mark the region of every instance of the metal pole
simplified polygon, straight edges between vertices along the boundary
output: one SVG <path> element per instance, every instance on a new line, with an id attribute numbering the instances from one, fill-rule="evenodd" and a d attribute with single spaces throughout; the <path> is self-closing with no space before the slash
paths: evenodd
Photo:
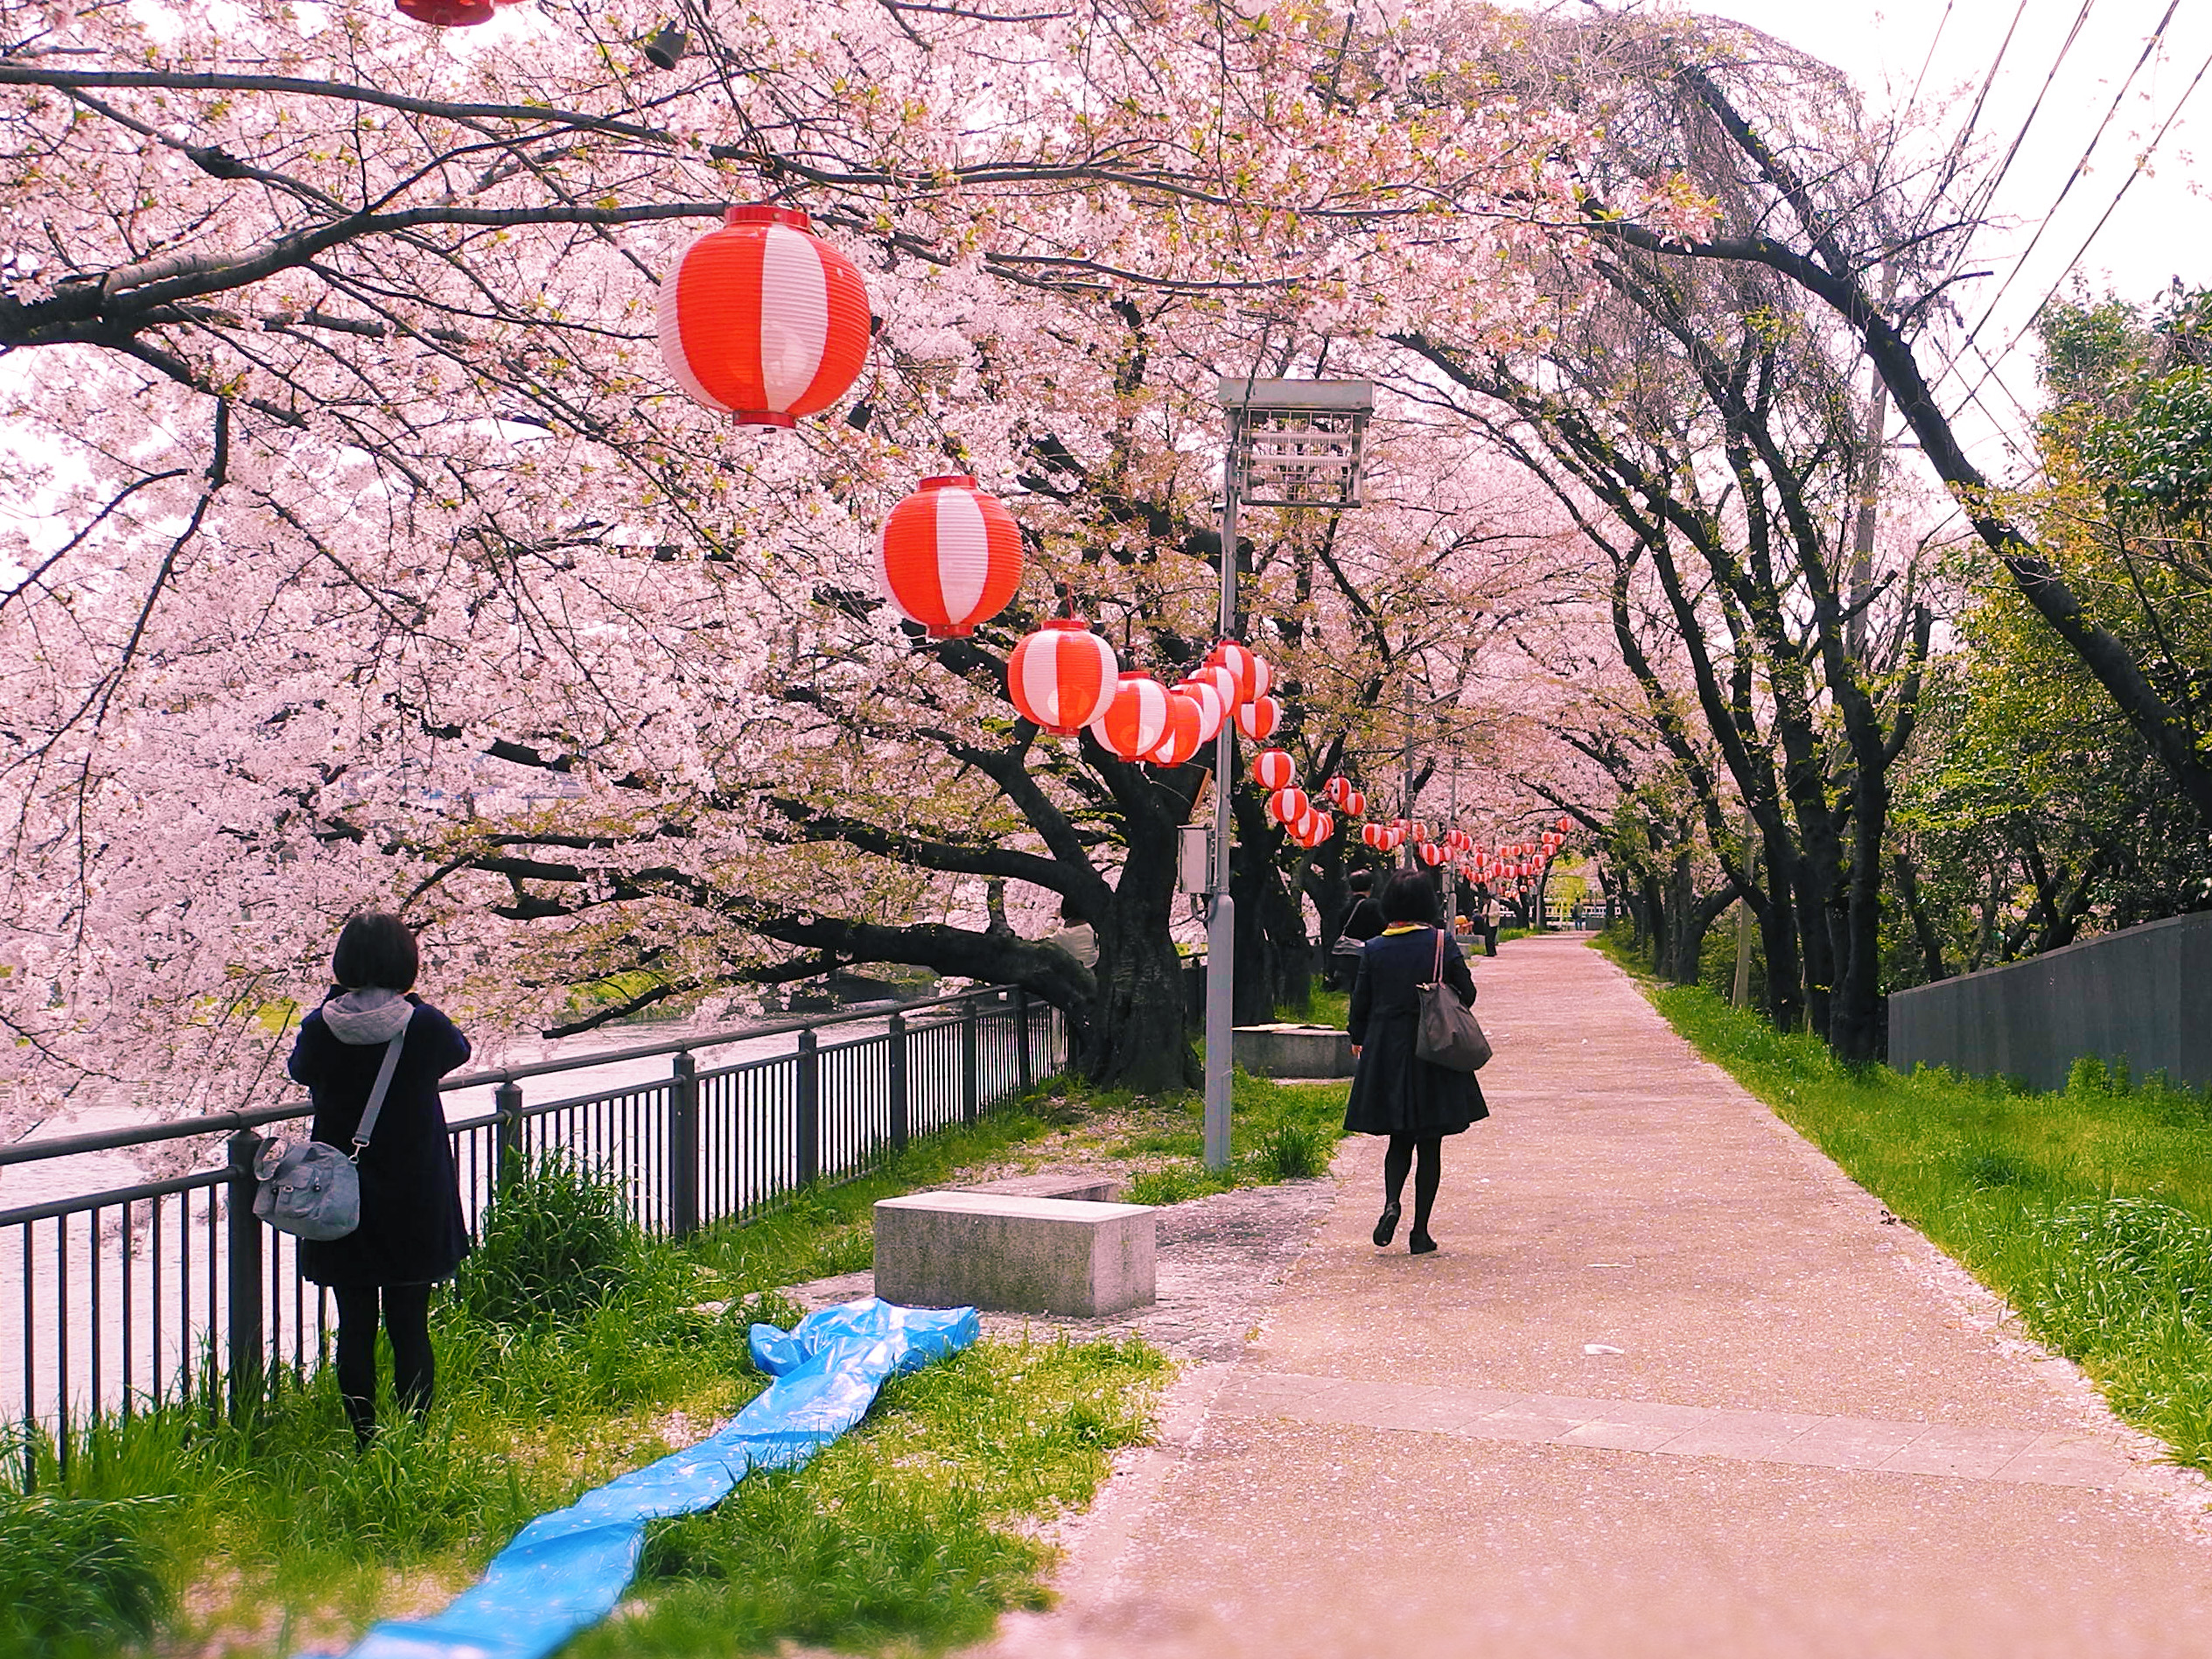
<path id="1" fill-rule="evenodd" d="M 798 1183 L 802 1186 L 811 1186 L 820 1176 L 821 1132 L 821 1110 L 818 1035 L 810 1027 L 799 1034 L 797 1054 L 796 1144 Z"/>
<path id="2" fill-rule="evenodd" d="M 696 1069 L 695 1058 L 690 1051 L 680 1051 L 673 1059 L 669 1101 L 668 1144 L 668 1225 L 671 1235 L 681 1240 L 697 1231 L 699 1217 L 698 1195 L 699 1179 Z"/>
<path id="3" fill-rule="evenodd" d="M 903 1014 L 895 1012 L 889 1018 L 889 1075 L 892 1149 L 894 1154 L 905 1152 L 909 1144 L 911 1130 L 907 1026 Z"/>
<path id="4" fill-rule="evenodd" d="M 256 1186 L 252 1168 L 262 1138 L 249 1130 L 234 1132 L 228 1140 L 228 1182 L 226 1191 L 228 1260 L 227 1360 L 229 1412 L 234 1422 L 256 1412 L 264 1399 L 264 1312 L 262 1284 L 263 1268 L 262 1224 L 253 1211 Z M 66 1411 L 67 1396 L 66 1373 L 61 1393 Z"/>
<path id="5" fill-rule="evenodd" d="M 494 1128 L 494 1191 L 501 1190 L 522 1172 L 524 1150 L 522 1124 L 523 1090 L 519 1084 L 511 1080 L 500 1084 L 494 1093 L 494 1107 L 498 1115 Z"/>
<path id="6" fill-rule="evenodd" d="M 1208 908 L 1204 1099 L 1204 1156 L 1208 1169 L 1226 1170 L 1231 1155 L 1234 962 L 1234 905 L 1230 892 L 1230 793 L 1235 760 L 1233 717 L 1226 710 L 1214 743 L 1213 863 Z M 1233 411 L 1229 416 L 1228 449 L 1225 460 L 1220 574 L 1219 638 L 1233 638 L 1236 624 L 1236 571 L 1237 507 L 1242 481 L 1237 460 L 1243 414 Z"/>

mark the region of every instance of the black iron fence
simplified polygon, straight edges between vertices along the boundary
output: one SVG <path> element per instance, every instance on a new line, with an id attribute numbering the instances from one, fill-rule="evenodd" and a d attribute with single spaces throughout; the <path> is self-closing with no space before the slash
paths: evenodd
<path id="1" fill-rule="evenodd" d="M 554 1147 L 618 1180 L 642 1227 L 670 1237 L 769 1210 L 803 1186 L 858 1178 L 923 1136 L 977 1118 L 1067 1063 L 1067 1028 L 1060 1012 L 1016 988 L 993 987 L 871 1012 L 779 1022 L 448 1078 L 446 1093 L 495 1085 L 491 1110 L 448 1119 L 466 1211 L 473 1229 L 506 1172 Z M 0 1168 L 183 1143 L 190 1172 L 0 1210 L 0 1420 L 56 1430 L 94 1414 L 124 1415 L 178 1400 L 234 1410 L 306 1375 L 325 1359 L 331 1321 L 327 1295 L 299 1275 L 296 1240 L 265 1228 L 252 1214 L 252 1161 L 264 1128 L 309 1116 L 305 1102 L 0 1147 Z M 668 1058 L 668 1076 L 592 1093 L 530 1099 L 564 1073 Z M 795 1037 L 788 1051 L 704 1065 L 716 1048 Z"/>
<path id="2" fill-rule="evenodd" d="M 2212 914 L 2198 914 L 2147 923 L 2001 967 L 1891 994 L 1888 1002 L 1889 1063 L 1906 1071 L 1919 1064 L 1945 1067 L 1968 1076 L 2012 1076 L 2041 1091 L 2062 1088 L 2076 1059 L 2094 1055 L 2109 1063 L 2124 1060 L 2138 1076 L 2162 1071 L 2177 1083 L 2212 1084 Z"/>

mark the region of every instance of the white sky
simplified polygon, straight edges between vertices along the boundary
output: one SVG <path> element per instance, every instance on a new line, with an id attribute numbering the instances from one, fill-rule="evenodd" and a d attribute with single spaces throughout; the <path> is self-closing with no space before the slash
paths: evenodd
<path id="1" fill-rule="evenodd" d="M 1978 464 L 1997 477 L 2019 476 L 2025 471 L 1997 428 L 2026 447 L 2020 407 L 2037 397 L 2027 326 L 2037 306 L 2074 262 L 2145 148 L 2212 53 L 2212 0 L 2088 0 L 2087 14 L 1992 204 L 1997 223 L 1982 232 L 1968 269 L 1994 275 L 1953 289 L 1968 322 L 1977 321 L 2020 266 L 1977 341 L 1999 363 L 1999 374 L 1979 393 L 1984 409 L 1959 415 Z M 2020 22 L 1976 125 L 1975 136 L 2004 148 L 2013 143 L 2083 8 L 2082 0 L 1687 0 L 1693 9 L 1751 24 L 1852 74 L 1879 108 L 1900 106 L 1928 65 L 1915 110 L 1935 111 L 1947 133 L 1964 122 L 2016 14 Z M 2193 285 L 2212 284 L 2212 205 L 2199 151 L 2212 151 L 2212 73 L 2208 71 L 2139 177 L 2079 262 L 2090 287 L 2144 302 L 2177 275 Z M 2171 3 L 2174 10 L 2158 51 L 2145 66 L 2055 216 L 2050 210 Z M 1940 400 L 1955 413 L 1985 367 L 1969 358 L 1966 374 L 1946 382 Z M 2051 221 L 2021 268 L 2020 259 L 2047 215 Z"/>

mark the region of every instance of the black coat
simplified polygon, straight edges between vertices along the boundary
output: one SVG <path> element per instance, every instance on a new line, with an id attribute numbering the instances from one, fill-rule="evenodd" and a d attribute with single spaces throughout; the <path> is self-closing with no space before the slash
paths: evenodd
<path id="1" fill-rule="evenodd" d="M 438 1084 L 471 1055 L 470 1043 L 440 1012 L 410 996 L 416 1004 L 371 1144 L 360 1154 L 361 1221 L 356 1232 L 334 1241 L 301 1242 L 300 1261 L 304 1277 L 320 1284 L 350 1286 L 431 1283 L 451 1276 L 470 1245 Z M 290 1076 L 312 1091 L 314 1139 L 349 1149 L 383 1057 L 384 1044 L 344 1044 L 328 1029 L 319 1008 L 304 1019 L 287 1067 Z"/>
<path id="2" fill-rule="evenodd" d="M 1362 943 L 1381 934 L 1385 926 L 1379 907 L 1371 895 L 1362 895 L 1353 906 L 1340 928 L 1340 935 Z"/>
<path id="3" fill-rule="evenodd" d="M 1420 1060 L 1415 1053 L 1418 1008 L 1416 987 L 1433 981 L 1438 933 L 1425 927 L 1404 934 L 1384 934 L 1364 945 L 1350 1003 L 1348 1027 L 1352 1042 L 1362 1048 L 1344 1123 L 1348 1132 L 1428 1137 L 1459 1133 L 1489 1114 L 1475 1077 Z M 1442 977 L 1465 1004 L 1473 1005 L 1476 993 L 1470 970 L 1456 941 L 1444 938 Z"/>

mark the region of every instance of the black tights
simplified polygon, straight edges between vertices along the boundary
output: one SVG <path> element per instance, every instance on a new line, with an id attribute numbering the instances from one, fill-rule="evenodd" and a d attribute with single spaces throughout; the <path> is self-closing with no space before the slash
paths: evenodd
<path id="1" fill-rule="evenodd" d="M 358 1438 L 366 1442 L 374 1432 L 375 1422 L 375 1342 L 380 1320 L 392 1348 L 394 1390 L 399 1403 L 420 1418 L 427 1415 L 434 1393 L 435 1368 L 428 1323 L 430 1284 L 333 1287 L 338 1315 L 335 1363 L 345 1412 Z"/>
<path id="2" fill-rule="evenodd" d="M 1394 1134 L 1389 1138 L 1383 1168 L 1387 1203 L 1394 1207 L 1399 1204 L 1406 1177 L 1418 1151 L 1418 1166 L 1415 1180 L 1415 1203 L 1412 1232 L 1425 1236 L 1440 1180 L 1441 1165 L 1441 1136 L 1418 1137 Z"/>

